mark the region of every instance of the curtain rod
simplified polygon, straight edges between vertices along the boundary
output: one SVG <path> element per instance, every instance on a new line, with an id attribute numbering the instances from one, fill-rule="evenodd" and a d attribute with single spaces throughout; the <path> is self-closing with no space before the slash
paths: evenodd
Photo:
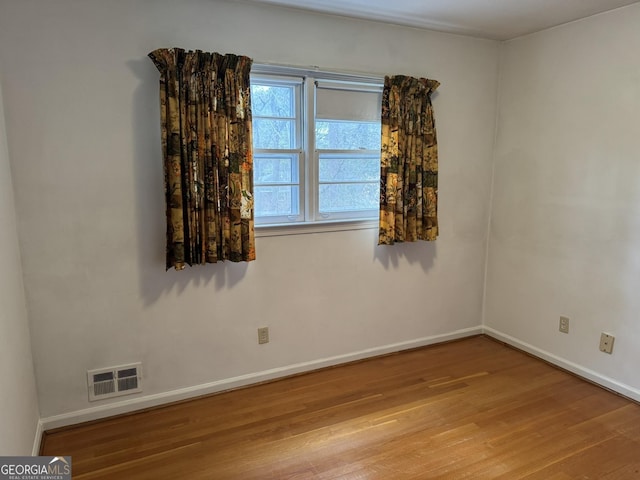
<path id="1" fill-rule="evenodd" d="M 358 72 L 337 70 L 330 70 L 314 66 L 307 66 L 303 67 L 299 66 L 278 64 L 254 61 L 252 66 L 251 73 L 276 74 L 303 76 L 313 76 L 318 74 L 322 74 L 323 78 L 327 79 L 346 80 L 366 82 L 384 84 L 384 75 L 376 75 Z"/>

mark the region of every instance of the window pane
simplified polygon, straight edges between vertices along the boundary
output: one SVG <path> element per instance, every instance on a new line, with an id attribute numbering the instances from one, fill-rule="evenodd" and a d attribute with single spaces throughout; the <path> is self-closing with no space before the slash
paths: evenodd
<path id="1" fill-rule="evenodd" d="M 380 175 L 380 155 L 359 156 L 333 155 L 320 155 L 319 162 L 319 178 L 321 182 L 337 182 L 360 181 L 379 181 Z"/>
<path id="2" fill-rule="evenodd" d="M 296 155 L 256 155 L 254 158 L 254 185 L 278 183 L 285 183 L 289 184 L 298 182 L 298 161 Z"/>
<path id="3" fill-rule="evenodd" d="M 381 116 L 381 112 L 382 88 L 374 90 L 358 90 L 353 87 L 349 87 L 343 90 L 339 86 L 341 82 L 324 82 L 320 81 L 316 90 L 316 118 L 321 119 L 326 119 L 369 122 L 378 122 Z M 329 88 L 323 88 L 324 85 Z"/>
<path id="4" fill-rule="evenodd" d="M 253 118 L 253 146 L 257 149 L 292 149 L 296 148 L 295 141 L 295 120 L 282 120 L 258 118 Z"/>
<path id="5" fill-rule="evenodd" d="M 379 182 L 362 184 L 324 184 L 320 185 L 319 200 L 321 213 L 352 211 L 363 210 L 377 210 L 379 207 Z"/>
<path id="6" fill-rule="evenodd" d="M 294 87 L 280 86 L 261 85 L 251 84 L 251 98 L 252 114 L 255 116 L 278 117 L 294 117 Z"/>
<path id="7" fill-rule="evenodd" d="M 297 215 L 299 211 L 298 202 L 298 193 L 299 191 L 297 186 L 254 186 L 255 209 L 254 213 L 256 217 Z"/>
<path id="8" fill-rule="evenodd" d="M 359 122 L 337 121 L 318 120 L 316 123 L 316 149 L 322 149 L 345 150 L 380 150 L 381 146 L 381 132 L 380 123 L 374 122 Z"/>

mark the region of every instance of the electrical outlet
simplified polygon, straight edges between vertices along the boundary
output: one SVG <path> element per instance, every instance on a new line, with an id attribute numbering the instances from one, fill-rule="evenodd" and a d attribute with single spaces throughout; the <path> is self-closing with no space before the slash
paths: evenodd
<path id="1" fill-rule="evenodd" d="M 258 344 L 264 344 L 269 343 L 269 331 L 268 327 L 261 327 L 259 328 L 258 329 Z"/>
<path id="2" fill-rule="evenodd" d="M 559 325 L 559 331 L 563 333 L 568 334 L 569 332 L 569 318 L 565 316 L 560 316 Z"/>
<path id="3" fill-rule="evenodd" d="M 600 344 L 600 351 L 610 354 L 612 353 L 615 337 L 612 335 L 603 332 L 601 335 Z"/>

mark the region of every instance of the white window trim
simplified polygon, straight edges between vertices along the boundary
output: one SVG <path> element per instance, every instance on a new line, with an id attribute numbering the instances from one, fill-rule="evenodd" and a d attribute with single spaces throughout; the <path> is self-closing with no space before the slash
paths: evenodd
<path id="1" fill-rule="evenodd" d="M 255 225 L 255 237 L 267 237 L 321 233 L 326 232 L 335 232 L 357 230 L 378 229 L 379 225 L 378 219 L 369 219 L 355 220 L 350 220 L 325 221 L 305 222 L 301 222 L 293 224 L 281 224 Z"/>
<path id="2" fill-rule="evenodd" d="M 384 83 L 384 76 L 380 76 L 350 72 L 331 71 L 323 70 L 318 67 L 299 67 L 265 63 L 253 63 L 251 73 L 259 74 L 261 76 L 267 76 L 271 75 L 277 78 L 279 76 L 294 76 L 306 77 L 320 75 L 326 80 L 344 81 L 358 83 L 377 83 L 382 86 Z"/>
<path id="3" fill-rule="evenodd" d="M 261 63 L 253 63 L 251 73 L 262 79 L 271 77 L 275 80 L 282 77 L 300 77 L 307 81 L 307 77 L 315 78 L 321 76 L 318 82 L 323 82 L 325 86 L 332 81 L 349 82 L 354 83 L 354 89 L 382 89 L 384 82 L 384 77 L 356 73 L 329 71 L 322 70 L 317 67 L 304 68 Z M 255 237 L 263 237 L 282 236 L 371 229 L 377 229 L 379 225 L 379 218 L 369 218 L 364 219 L 352 218 L 338 218 L 326 220 L 318 219 L 283 223 L 265 224 L 255 224 Z M 301 157 L 304 165 L 304 181 L 317 181 L 316 162 L 306 161 L 306 155 L 318 156 L 315 146 L 315 132 L 312 124 L 306 123 L 306 130 L 302 132 L 303 140 Z M 304 193 L 304 203 L 300 208 L 305 210 L 304 218 L 312 218 L 311 213 L 316 210 L 315 200 L 301 180 L 300 191 Z M 302 95 L 307 106 L 314 105 L 315 96 L 312 82 L 305 81 L 302 90 Z M 307 149 L 303 148 L 306 142 Z"/>

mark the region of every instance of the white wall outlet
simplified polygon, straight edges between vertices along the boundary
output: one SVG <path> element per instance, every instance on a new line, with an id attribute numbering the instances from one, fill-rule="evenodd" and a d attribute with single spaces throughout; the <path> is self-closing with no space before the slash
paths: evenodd
<path id="1" fill-rule="evenodd" d="M 600 343 L 599 347 L 601 351 L 605 353 L 612 354 L 613 347 L 615 338 L 614 336 L 603 332 L 601 335 Z"/>
<path id="2" fill-rule="evenodd" d="M 261 327 L 259 328 L 258 329 L 258 344 L 264 344 L 269 343 L 269 331 L 268 327 Z"/>
<path id="3" fill-rule="evenodd" d="M 568 334 L 569 332 L 569 324 L 570 320 L 568 317 L 564 316 L 560 316 L 559 325 L 559 330 L 560 332 Z"/>

